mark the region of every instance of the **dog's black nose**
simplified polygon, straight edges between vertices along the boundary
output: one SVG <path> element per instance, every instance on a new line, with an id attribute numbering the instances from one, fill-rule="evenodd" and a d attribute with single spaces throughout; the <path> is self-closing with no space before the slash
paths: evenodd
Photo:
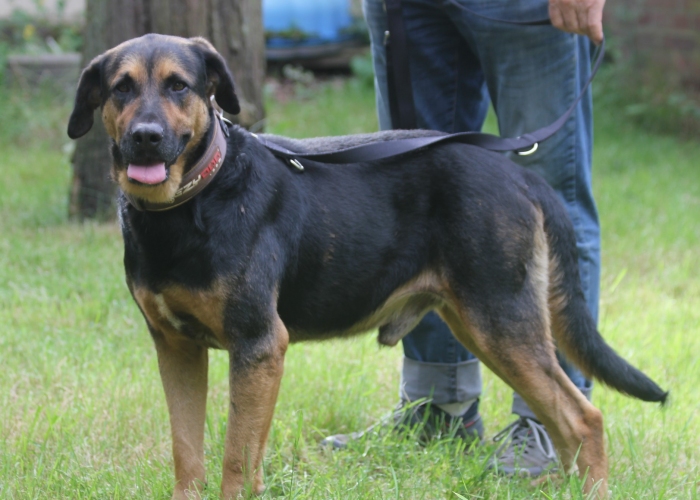
<path id="1" fill-rule="evenodd" d="M 164 132 L 163 127 L 156 123 L 142 123 L 137 125 L 136 125 L 132 131 L 132 138 L 137 147 L 144 149 L 148 149 L 157 147 L 163 139 L 163 134 Z"/>

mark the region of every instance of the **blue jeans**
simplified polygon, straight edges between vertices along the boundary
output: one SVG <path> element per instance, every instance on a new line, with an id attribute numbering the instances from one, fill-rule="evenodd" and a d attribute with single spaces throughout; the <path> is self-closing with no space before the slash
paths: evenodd
<path id="1" fill-rule="evenodd" d="M 455 3 L 495 19 L 533 20 L 547 17 L 547 0 L 532 0 L 401 0 L 409 45 L 408 50 L 418 127 L 450 132 L 481 130 L 490 101 L 496 111 L 501 136 L 514 137 L 552 123 L 570 106 L 590 75 L 591 45 L 587 38 L 562 32 L 550 26 L 518 26 L 486 20 L 462 11 Z M 510 155 L 512 160 L 541 174 L 556 191 L 563 202 L 574 225 L 578 245 L 580 278 L 588 306 L 594 318 L 598 315 L 600 264 L 600 230 L 591 184 L 592 102 L 589 90 L 561 131 L 540 145 L 539 150 L 531 156 Z M 458 342 L 435 313 L 430 313 L 403 341 L 405 357 L 402 378 L 401 396 L 412 400 L 430 396 L 436 405 L 477 399 L 481 392 L 479 365 L 475 357 Z M 386 22 L 383 0 L 364 0 L 364 10 L 370 33 L 375 74 L 376 100 L 380 129 L 392 129 L 388 104 L 385 51 L 383 44 Z M 558 354 L 561 365 L 575 384 L 589 396 L 591 384 L 579 371 Z M 516 393 L 512 411 L 523 416 L 535 416 Z"/>

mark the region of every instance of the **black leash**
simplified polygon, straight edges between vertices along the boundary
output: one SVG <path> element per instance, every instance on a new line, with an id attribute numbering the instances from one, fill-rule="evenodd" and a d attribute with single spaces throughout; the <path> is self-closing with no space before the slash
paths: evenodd
<path id="1" fill-rule="evenodd" d="M 334 164 L 342 164 L 380 160 L 419 150 L 440 143 L 453 142 L 473 145 L 497 152 L 514 151 L 521 155 L 527 155 L 535 152 L 539 144 L 559 131 L 573 113 L 589 87 L 603 60 L 605 52 L 605 42 L 603 38 L 589 77 L 581 92 L 564 114 L 551 124 L 535 131 L 516 138 L 504 138 L 490 134 L 478 132 L 465 132 L 424 137 L 420 137 L 372 143 L 324 153 L 300 153 L 289 150 L 262 137 L 257 137 L 274 155 L 288 160 L 296 169 L 303 170 L 303 166 L 299 160 L 309 160 Z M 400 92 L 402 105 L 400 122 L 412 116 L 415 124 L 415 114 L 412 94 L 404 89 L 411 89 L 408 71 L 408 60 L 404 49 L 397 62 L 395 50 L 392 56 L 392 63 L 404 65 L 403 69 L 396 71 L 390 69 L 388 73 L 393 73 L 394 82 L 401 81 L 404 90 Z M 400 7 L 400 0 L 386 0 L 387 14 L 390 19 L 389 26 L 401 25 L 385 37 L 394 47 L 406 44 Z M 458 6 L 474 15 L 495 21 L 521 25 L 541 25 L 552 24 L 549 19 L 530 21 L 520 21 L 500 20 L 481 15 L 463 7 Z M 394 119 L 392 111 L 392 123 L 397 123 Z M 390 22 L 393 16 L 395 23 Z"/>

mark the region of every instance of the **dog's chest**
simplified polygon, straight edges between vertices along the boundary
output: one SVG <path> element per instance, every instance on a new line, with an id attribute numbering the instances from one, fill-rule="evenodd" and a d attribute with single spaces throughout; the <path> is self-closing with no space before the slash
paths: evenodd
<path id="1" fill-rule="evenodd" d="M 145 287 L 135 287 L 133 291 L 134 298 L 143 312 L 150 326 L 167 337 L 180 338 L 185 338 L 203 346 L 222 349 L 227 349 L 227 342 L 224 332 L 224 316 L 226 296 L 222 286 L 216 285 L 210 289 L 203 290 L 199 289 L 194 290 L 178 285 L 172 285 L 162 288 L 156 292 Z"/>

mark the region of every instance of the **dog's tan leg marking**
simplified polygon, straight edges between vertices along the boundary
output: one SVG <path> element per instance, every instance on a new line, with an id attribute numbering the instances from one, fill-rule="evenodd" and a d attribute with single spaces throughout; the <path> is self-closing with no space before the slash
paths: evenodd
<path id="1" fill-rule="evenodd" d="M 283 371 L 284 356 L 289 342 L 287 330 L 280 319 L 275 318 L 274 331 L 265 347 L 265 352 L 258 355 L 255 361 L 241 366 L 235 361 L 234 353 L 230 353 L 230 402 L 223 470 L 222 487 L 222 497 L 227 500 L 236 498 L 248 490 L 255 494 L 263 493 L 264 487 L 262 473 L 262 461 Z"/>
<path id="2" fill-rule="evenodd" d="M 183 338 L 162 335 L 155 331 L 153 335 L 158 356 L 158 363 L 169 411 L 171 426 L 176 485 L 172 496 L 174 500 L 198 499 L 205 483 L 204 450 L 204 433 L 207 387 L 208 354 L 207 349 Z"/>

